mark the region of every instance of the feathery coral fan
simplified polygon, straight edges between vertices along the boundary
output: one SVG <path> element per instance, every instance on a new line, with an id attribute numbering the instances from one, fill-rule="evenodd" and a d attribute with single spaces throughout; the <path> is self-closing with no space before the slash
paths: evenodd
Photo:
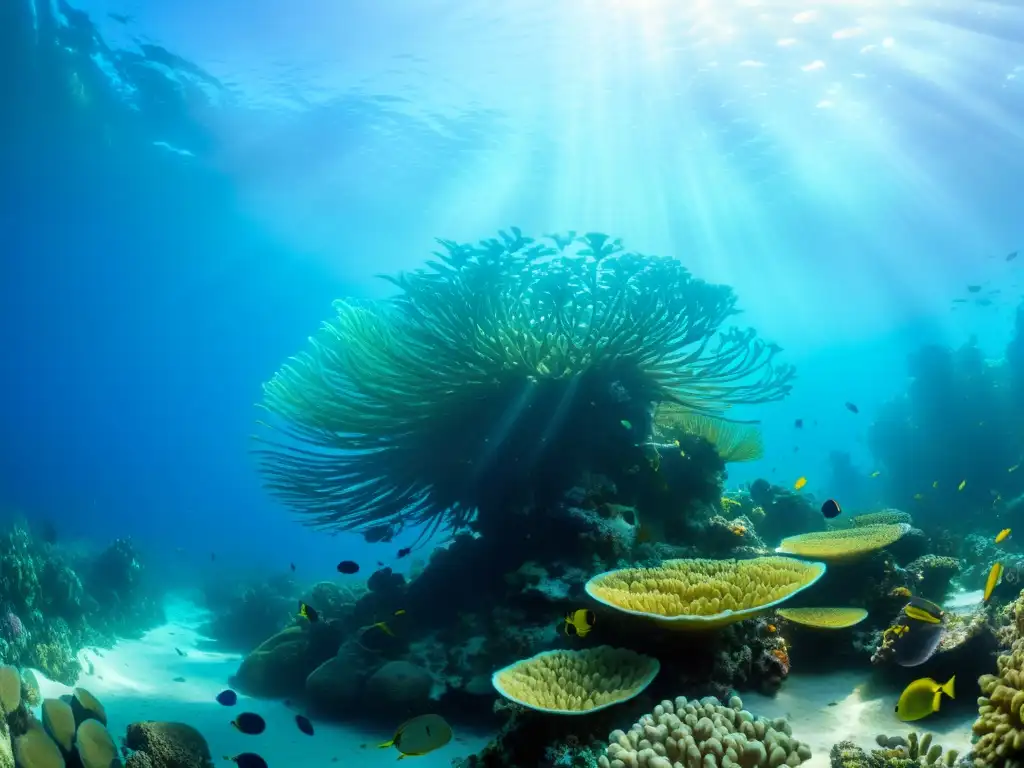
<path id="1" fill-rule="evenodd" d="M 664 403 L 655 411 L 654 424 L 655 432 L 664 438 L 677 440 L 684 434 L 695 435 L 708 441 L 724 462 L 741 462 L 758 460 L 765 454 L 760 429 L 755 423 L 734 421 L 691 410 L 676 403 Z"/>
<path id="2" fill-rule="evenodd" d="M 536 241 L 515 229 L 475 245 L 439 240 L 443 250 L 424 268 L 389 279 L 399 290 L 397 297 L 380 302 L 337 301 L 335 317 L 264 386 L 263 406 L 271 415 L 275 433 L 256 452 L 268 488 L 315 526 L 358 530 L 380 525 L 462 526 L 499 508 L 526 501 L 541 503 L 565 491 L 581 468 L 605 472 L 612 457 L 648 438 L 651 405 L 666 401 L 711 414 L 731 403 L 756 403 L 784 398 L 794 376 L 791 366 L 774 364 L 778 347 L 759 340 L 753 331 L 721 327 L 736 311 L 733 290 L 696 279 L 675 259 L 626 252 L 620 241 L 601 234 L 551 236 Z"/>

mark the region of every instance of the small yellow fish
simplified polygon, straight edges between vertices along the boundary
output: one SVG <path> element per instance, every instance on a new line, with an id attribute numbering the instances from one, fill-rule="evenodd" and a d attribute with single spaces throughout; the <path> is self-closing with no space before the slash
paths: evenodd
<path id="1" fill-rule="evenodd" d="M 903 586 L 894 588 L 890 593 L 890 596 L 899 597 L 910 597 L 912 593 L 911 593 L 909 589 Z"/>
<path id="2" fill-rule="evenodd" d="M 624 419 L 620 421 L 620 423 L 625 429 L 630 430 L 632 429 L 632 425 L 630 421 L 625 419 Z"/>
<path id="3" fill-rule="evenodd" d="M 434 714 L 428 714 L 415 717 L 399 726 L 393 738 L 386 742 L 379 744 L 379 748 L 395 747 L 400 753 L 399 760 L 409 756 L 423 756 L 444 746 L 451 741 L 453 734 L 451 727 L 441 716 Z"/>
<path id="4" fill-rule="evenodd" d="M 395 617 L 396 616 L 401 616 L 405 614 L 407 610 L 403 609 L 399 609 L 394 612 Z"/>
<path id="5" fill-rule="evenodd" d="M 877 478 L 882 473 L 879 471 L 875 471 L 870 474 L 871 479 L 872 478 Z"/>
<path id="6" fill-rule="evenodd" d="M 933 481 L 932 486 L 933 489 L 937 489 L 938 485 L 938 481 Z"/>
<path id="7" fill-rule="evenodd" d="M 988 575 L 983 595 L 983 602 L 987 604 L 995 588 L 999 583 L 1001 579 L 1003 571 L 1003 564 L 997 561 L 992 567 Z"/>
<path id="8" fill-rule="evenodd" d="M 678 439 L 674 439 L 672 442 L 673 446 L 678 448 L 679 446 L 680 448 L 680 443 Z"/>
<path id="9" fill-rule="evenodd" d="M 564 619 L 565 624 L 564 629 L 566 635 L 584 637 L 591 631 L 596 621 L 596 616 L 592 611 L 585 609 L 580 609 L 566 613 Z"/>
<path id="10" fill-rule="evenodd" d="M 954 688 L 955 674 L 945 684 L 941 684 L 930 678 L 921 678 L 909 684 L 902 693 L 896 705 L 895 710 L 897 717 L 904 722 L 915 721 L 926 717 L 940 710 L 941 697 L 944 692 L 949 698 L 955 698 Z"/>
<path id="11" fill-rule="evenodd" d="M 806 486 L 807 482 L 807 477 L 801 476 L 795 481 L 794 485 L 794 489 L 799 491 Z"/>
<path id="12" fill-rule="evenodd" d="M 958 486 L 958 491 L 963 491 L 966 485 L 966 480 L 962 480 Z"/>
<path id="13" fill-rule="evenodd" d="M 924 495 L 920 493 L 918 493 L 913 496 L 914 499 L 918 501 L 922 501 L 924 499 Z"/>
<path id="14" fill-rule="evenodd" d="M 721 497 L 720 502 L 723 507 L 734 506 L 742 506 L 741 502 L 731 498 L 727 497 Z"/>
<path id="15" fill-rule="evenodd" d="M 389 626 L 386 621 L 380 621 L 372 624 L 365 628 L 368 630 L 375 628 L 379 629 L 387 635 L 391 637 L 395 637 L 395 634 Z"/>
<path id="16" fill-rule="evenodd" d="M 1010 473 L 1011 473 L 1017 470 L 1020 466 L 1019 464 L 1016 464 L 1012 466 L 1006 470 Z"/>
<path id="17" fill-rule="evenodd" d="M 1011 528 L 1005 528 L 999 532 L 995 538 L 995 543 L 998 544 L 1009 538 L 1012 532 Z"/>

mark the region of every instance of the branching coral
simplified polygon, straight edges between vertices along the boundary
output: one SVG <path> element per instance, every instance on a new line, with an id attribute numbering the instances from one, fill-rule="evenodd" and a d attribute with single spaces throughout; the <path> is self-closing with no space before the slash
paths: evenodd
<path id="1" fill-rule="evenodd" d="M 879 768 L 905 766 L 908 761 L 922 767 L 944 765 L 948 768 L 955 764 L 959 753 L 955 750 L 944 751 L 941 745 L 933 742 L 932 734 L 925 733 L 919 737 L 917 733 L 912 731 L 906 737 L 881 735 L 876 736 L 876 742 L 883 750 L 872 750 L 871 763 Z"/>
<path id="2" fill-rule="evenodd" d="M 268 488 L 315 526 L 362 530 L 383 524 L 463 525 L 523 487 L 536 496 L 563 493 L 582 467 L 603 472 L 596 457 L 647 439 L 650 405 L 667 400 L 711 414 L 731 403 L 754 403 L 779 399 L 789 391 L 793 370 L 774 363 L 778 347 L 760 341 L 753 331 L 722 327 L 736 311 L 732 289 L 695 279 L 677 260 L 626 252 L 619 241 L 600 234 L 532 239 L 515 229 L 474 246 L 447 241 L 426 268 L 389 279 L 399 290 L 398 297 L 380 302 L 336 301 L 336 317 L 264 387 L 263 405 L 276 429 L 256 450 Z"/>
<path id="3" fill-rule="evenodd" d="M 998 657 L 998 671 L 997 675 L 983 675 L 979 680 L 983 696 L 978 698 L 979 716 L 973 726 L 973 732 L 978 737 L 972 752 L 975 766 L 979 768 L 1017 768 L 1024 763 L 1024 640 L 1017 640 L 1009 652 Z"/>

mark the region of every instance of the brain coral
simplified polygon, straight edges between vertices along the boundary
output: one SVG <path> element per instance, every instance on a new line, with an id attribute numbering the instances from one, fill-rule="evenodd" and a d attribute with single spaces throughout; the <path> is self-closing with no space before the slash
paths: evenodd
<path id="1" fill-rule="evenodd" d="M 666 626 L 679 629 L 712 628 L 729 624 L 765 611 L 815 583 L 825 572 L 825 564 L 782 557 L 763 557 L 746 560 L 679 559 L 666 561 L 659 566 L 650 568 L 629 568 L 603 573 L 589 580 L 585 590 L 596 600 L 619 611 L 650 618 Z"/>
<path id="2" fill-rule="evenodd" d="M 776 551 L 782 553 L 817 558 L 827 561 L 838 561 L 852 559 L 886 547 L 897 541 L 910 530 L 910 524 L 880 524 L 861 526 L 852 528 L 802 534 L 783 539 Z"/>
<path id="3" fill-rule="evenodd" d="M 793 738 L 789 724 L 782 718 L 770 721 L 756 717 L 742 708 L 742 701 L 734 696 L 725 707 L 714 697 L 690 701 L 683 697 L 663 701 L 626 732 L 617 729 L 610 734 L 607 755 L 598 759 L 599 768 L 778 768 L 784 765 L 794 768 L 811 757 L 810 747 Z"/>
<path id="4" fill-rule="evenodd" d="M 783 618 L 796 624 L 821 629 L 844 629 L 855 625 L 867 618 L 868 612 L 862 608 L 848 607 L 809 607 L 805 608 L 780 609 L 778 612 Z"/>
<path id="5" fill-rule="evenodd" d="M 973 732 L 978 737 L 972 752 L 975 767 L 1018 768 L 1024 763 L 1024 638 L 1015 642 L 1009 653 L 999 656 L 997 663 L 998 675 L 983 675 L 978 679 L 983 696 L 979 698 L 979 716 L 973 726 Z"/>
<path id="6" fill-rule="evenodd" d="M 492 684 L 501 695 L 527 708 L 550 713 L 574 715 L 597 711 L 631 699 L 641 693 L 654 679 L 661 667 L 657 660 L 628 650 L 600 646 L 593 648 L 574 651 L 559 650 L 544 652 L 499 670 L 492 677 Z"/>

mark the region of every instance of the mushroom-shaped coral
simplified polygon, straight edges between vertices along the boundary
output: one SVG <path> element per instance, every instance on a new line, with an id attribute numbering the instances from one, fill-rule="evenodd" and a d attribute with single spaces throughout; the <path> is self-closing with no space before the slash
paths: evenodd
<path id="1" fill-rule="evenodd" d="M 18 709 L 21 702 L 21 678 L 17 668 L 9 665 L 2 665 L 0 669 L 0 709 L 4 716 Z"/>
<path id="2" fill-rule="evenodd" d="M 121 764 L 117 747 L 107 730 L 99 721 L 90 718 L 81 724 L 76 735 L 76 746 L 79 757 L 84 768 L 120 768 Z"/>
<path id="3" fill-rule="evenodd" d="M 61 699 L 49 698 L 43 701 L 41 708 L 42 723 L 46 731 L 65 753 L 70 752 L 73 746 L 76 728 L 75 716 L 70 705 Z"/>
<path id="4" fill-rule="evenodd" d="M 978 679 L 983 696 L 979 697 L 978 718 L 973 726 L 973 732 L 978 738 L 972 751 L 975 766 L 1015 768 L 1024 763 L 1024 639 L 1015 642 L 1009 653 L 1000 655 L 997 661 L 998 673 L 994 675 L 983 675 Z"/>
<path id="5" fill-rule="evenodd" d="M 660 665 L 656 659 L 624 649 L 600 646 L 593 648 L 575 651 L 559 650 L 543 652 L 531 658 L 517 662 L 494 673 L 492 679 L 493 686 L 502 696 L 527 708 L 548 713 L 574 715 L 591 713 L 634 698 L 647 688 L 659 671 Z"/>
<path id="6" fill-rule="evenodd" d="M 657 567 L 619 569 L 594 576 L 586 585 L 586 591 L 594 599 L 621 612 L 649 618 L 664 626 L 676 629 L 703 629 L 720 627 L 764 612 L 814 584 L 826 572 L 825 564 L 774 556 L 742 560 L 679 559 L 666 561 Z"/>
<path id="7" fill-rule="evenodd" d="M 852 525 L 856 527 L 862 527 L 872 525 L 887 524 L 885 525 L 912 524 L 912 518 L 910 514 L 896 509 L 885 509 L 880 511 L 853 516 L 851 520 Z"/>
<path id="8" fill-rule="evenodd" d="M 783 608 L 778 611 L 779 615 L 792 623 L 818 629 L 830 629 L 835 630 L 848 628 L 860 623 L 868 617 L 868 612 L 862 608 L 850 607 L 807 607 L 803 608 Z"/>
<path id="9" fill-rule="evenodd" d="M 812 757 L 810 748 L 792 737 L 791 727 L 784 718 L 769 720 L 755 717 L 744 709 L 739 697 L 733 696 L 727 707 L 714 697 L 691 701 L 683 697 L 663 701 L 627 731 L 616 730 L 610 733 L 607 754 L 598 759 L 599 768 L 743 768 L 794 768 Z"/>
<path id="10" fill-rule="evenodd" d="M 22 768 L 64 768 L 65 762 L 59 748 L 43 729 L 36 727 L 30 729 L 24 734 L 15 739 L 14 746 L 14 752 L 16 759 L 16 764 Z"/>
<path id="11" fill-rule="evenodd" d="M 909 531 L 911 526 L 905 523 L 897 524 L 877 524 L 844 529 L 808 533 L 784 538 L 776 550 L 780 553 L 816 558 L 827 561 L 840 561 L 853 559 L 884 548 L 894 543 Z"/>

